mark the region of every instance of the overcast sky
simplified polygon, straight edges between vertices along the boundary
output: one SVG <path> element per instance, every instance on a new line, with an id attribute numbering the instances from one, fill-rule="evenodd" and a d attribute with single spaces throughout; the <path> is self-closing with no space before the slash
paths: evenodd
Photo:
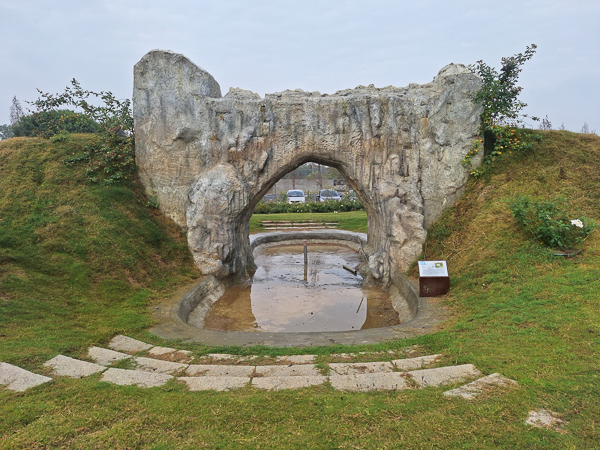
<path id="1" fill-rule="evenodd" d="M 519 83 L 523 88 L 521 99 L 529 104 L 528 114 L 549 118 L 555 129 L 562 124 L 571 131 L 580 131 L 584 123 L 600 134 L 600 0 L 509 0 L 497 1 L 467 0 L 226 0 L 211 1 L 156 0 L 53 0 L 0 0 L 0 124 L 8 123 L 11 101 L 15 94 L 26 108 L 25 101 L 37 99 L 37 89 L 58 94 L 75 77 L 86 90 L 110 90 L 119 98 L 132 98 L 133 65 L 152 49 L 164 49 L 182 53 L 215 77 L 224 95 L 232 86 L 248 89 L 261 94 L 297 88 L 331 94 L 338 90 L 372 84 L 378 87 L 430 82 L 442 67 L 452 62 L 470 64 L 480 59 L 499 69 L 501 57 L 523 52 L 528 44 L 538 44 L 537 54 L 524 66 Z"/>

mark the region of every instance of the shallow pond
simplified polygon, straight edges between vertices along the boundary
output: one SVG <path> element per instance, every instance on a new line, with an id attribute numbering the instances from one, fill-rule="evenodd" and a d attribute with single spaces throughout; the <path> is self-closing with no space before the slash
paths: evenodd
<path id="1" fill-rule="evenodd" d="M 312 332 L 323 331 L 344 331 L 391 326 L 400 323 L 388 295 L 376 287 L 362 287 L 362 278 L 344 269 L 344 265 L 354 269 L 361 261 L 359 254 L 348 246 L 336 244 L 308 244 L 308 266 L 304 266 L 303 245 L 281 245 L 260 247 L 255 250 L 255 261 L 258 267 L 253 277 L 247 284 L 232 287 L 216 302 L 206 316 L 204 323 L 204 329 L 224 331 Z"/>

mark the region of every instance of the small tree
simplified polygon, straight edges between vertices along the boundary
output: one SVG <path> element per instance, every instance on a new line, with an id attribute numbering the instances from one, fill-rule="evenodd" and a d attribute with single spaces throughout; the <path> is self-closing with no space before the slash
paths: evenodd
<path id="1" fill-rule="evenodd" d="M 537 46 L 533 44 L 526 47 L 526 51 L 510 57 L 502 57 L 502 67 L 499 71 L 480 60 L 473 65 L 469 66 L 470 70 L 482 79 L 482 87 L 472 95 L 473 101 L 483 106 L 483 111 L 481 115 L 481 124 L 479 132 L 484 138 L 476 140 L 474 146 L 467 154 L 463 162 L 467 167 L 471 167 L 471 160 L 481 149 L 485 140 L 484 153 L 485 151 L 484 163 L 490 164 L 500 155 L 505 152 L 523 151 L 532 147 L 531 143 L 524 140 L 517 128 L 527 116 L 522 114 L 522 110 L 528 105 L 517 98 L 522 90 L 517 84 L 519 75 L 522 70 L 522 65 L 534 56 Z M 476 170 L 470 173 L 479 177 L 484 171 Z M 531 120 L 540 120 L 532 116 Z"/>
<path id="2" fill-rule="evenodd" d="M 540 127 L 541 130 L 552 130 L 552 125 L 546 114 L 546 118 L 542 119 Z"/>

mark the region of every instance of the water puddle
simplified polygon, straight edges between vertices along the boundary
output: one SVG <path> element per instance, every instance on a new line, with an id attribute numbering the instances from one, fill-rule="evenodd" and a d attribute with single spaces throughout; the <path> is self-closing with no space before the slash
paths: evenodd
<path id="1" fill-rule="evenodd" d="M 308 264 L 305 271 L 303 245 L 281 245 L 258 248 L 255 252 L 255 261 L 258 268 L 252 280 L 246 285 L 232 287 L 216 302 L 206 316 L 204 323 L 204 329 L 224 331 L 312 332 L 325 331 L 344 331 L 391 326 L 400 323 L 388 295 L 375 287 L 362 287 L 362 278 L 344 269 L 343 264 L 354 269 L 360 262 L 360 257 L 356 251 L 347 246 L 336 244 L 310 244 L 308 248 Z"/>

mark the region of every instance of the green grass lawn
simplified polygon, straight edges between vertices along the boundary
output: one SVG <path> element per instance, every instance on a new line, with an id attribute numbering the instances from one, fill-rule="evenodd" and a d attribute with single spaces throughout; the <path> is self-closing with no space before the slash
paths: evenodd
<path id="1" fill-rule="evenodd" d="M 328 213 L 291 213 L 269 214 L 254 214 L 250 219 L 249 230 L 250 234 L 265 231 L 262 225 L 262 221 L 291 221 L 314 220 L 334 223 L 338 223 L 338 229 L 367 233 L 367 216 L 366 211 L 350 211 L 352 212 Z"/>
<path id="2" fill-rule="evenodd" d="M 596 232 L 585 241 L 582 254 L 567 260 L 525 237 L 512 218 L 506 202 L 522 193 L 538 198 L 567 197 L 574 218 L 580 213 L 600 221 L 600 137 L 564 132 L 545 132 L 541 146 L 528 156 L 499 160 L 485 178 L 470 181 L 463 198 L 430 228 L 424 258 L 448 260 L 452 291 L 440 300 L 453 315 L 435 334 L 370 346 L 312 348 L 308 349 L 220 348 L 161 341 L 144 330 L 152 323 L 151 307 L 198 277 L 181 232 L 155 210 L 149 209 L 138 185 L 111 188 L 87 185 L 81 169 L 64 166 L 60 161 L 85 146 L 86 136 L 72 136 L 68 142 L 53 144 L 41 139 L 15 139 L 0 142 L 0 359 L 42 374 L 42 363 L 59 353 L 83 358 L 89 345 L 104 345 L 117 333 L 202 354 L 213 351 L 251 354 L 328 353 L 396 349 L 417 345 L 419 354 L 442 353 L 446 364 L 473 363 L 485 374 L 498 372 L 520 383 L 517 389 L 490 391 L 475 401 L 445 398 L 439 388 L 394 392 L 343 393 L 324 386 L 292 391 L 264 392 L 249 388 L 230 392 L 190 392 L 175 382 L 153 389 L 114 386 L 99 381 L 99 375 L 80 380 L 60 379 L 19 394 L 0 388 L 0 449 L 64 448 L 81 449 L 314 448 L 373 449 L 420 448 L 600 449 L 600 232 Z M 556 412 L 569 422 L 561 433 L 523 425 L 528 411 L 542 407 Z M 366 232 L 366 219 L 358 213 L 330 214 L 346 228 Z M 275 215 L 252 217 L 251 230 L 260 231 L 258 221 L 275 219 Z"/>

